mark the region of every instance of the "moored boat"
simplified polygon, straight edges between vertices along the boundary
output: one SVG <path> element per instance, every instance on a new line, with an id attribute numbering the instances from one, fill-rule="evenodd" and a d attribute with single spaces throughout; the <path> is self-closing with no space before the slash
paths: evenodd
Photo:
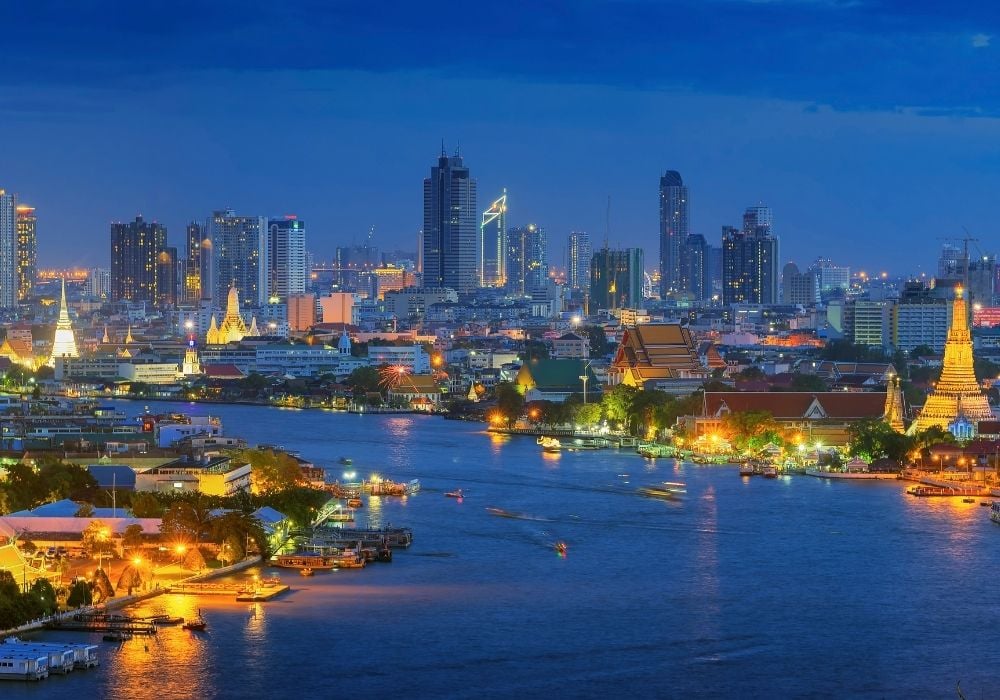
<path id="1" fill-rule="evenodd" d="M 776 467 L 771 464 L 763 469 L 762 474 L 765 478 L 773 479 L 778 477 L 778 471 Z"/>
<path id="2" fill-rule="evenodd" d="M 548 452 L 560 452 L 562 448 L 562 444 L 559 439 L 552 437 L 546 437 L 542 436 L 537 442 L 542 446 L 543 451 Z"/>
<path id="3" fill-rule="evenodd" d="M 444 494 L 446 497 L 459 499 L 463 498 L 463 493 L 462 489 L 455 489 L 457 490 L 446 492 Z"/>
<path id="4" fill-rule="evenodd" d="M 335 568 L 337 566 L 333 558 L 329 556 L 325 556 L 299 553 L 292 555 L 279 555 L 276 559 L 272 561 L 272 565 L 283 568 L 321 570 L 327 570 Z"/>
<path id="5" fill-rule="evenodd" d="M 199 608 L 197 616 L 195 619 L 186 621 L 182 626 L 183 629 L 191 631 L 204 631 L 207 627 L 207 623 L 202 614 Z"/>
<path id="6" fill-rule="evenodd" d="M 1000 524 L 1000 502 L 992 502 L 991 506 L 990 515 L 990 519 L 995 523 Z"/>

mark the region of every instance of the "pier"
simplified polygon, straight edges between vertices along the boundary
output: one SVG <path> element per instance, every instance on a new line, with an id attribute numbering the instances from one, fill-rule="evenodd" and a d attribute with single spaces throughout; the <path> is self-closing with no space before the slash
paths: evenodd
<path id="1" fill-rule="evenodd" d="M 167 591 L 176 594 L 226 596 L 235 597 L 237 602 L 261 602 L 270 600 L 290 590 L 290 586 L 281 583 L 279 579 L 264 579 L 259 581 L 243 583 L 237 582 L 205 583 L 180 583 L 169 586 Z"/>
<path id="2" fill-rule="evenodd" d="M 89 613 L 80 613 L 70 616 L 52 620 L 45 624 L 45 629 L 64 631 L 77 631 L 91 633 L 104 633 L 117 632 L 135 635 L 156 635 L 157 627 L 151 622 L 127 616 L 102 612 L 91 612 Z"/>

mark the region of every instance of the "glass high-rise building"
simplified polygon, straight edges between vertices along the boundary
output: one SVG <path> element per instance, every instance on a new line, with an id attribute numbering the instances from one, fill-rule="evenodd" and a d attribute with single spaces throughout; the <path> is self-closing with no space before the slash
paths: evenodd
<path id="1" fill-rule="evenodd" d="M 267 233 L 267 221 L 265 217 L 239 216 L 232 210 L 214 211 L 207 223 L 210 255 L 211 259 L 210 270 L 212 278 L 208 283 L 211 294 L 210 298 L 217 305 L 224 304 L 230 287 L 235 287 L 239 293 L 239 301 L 242 306 L 255 307 L 263 306 L 267 304 L 268 269 L 266 237 Z M 203 297 L 207 281 L 202 277 Z"/>
<path id="2" fill-rule="evenodd" d="M 268 275 L 268 293 L 270 298 L 276 298 L 286 303 L 289 296 L 299 295 L 305 292 L 307 274 L 306 261 L 305 222 L 293 216 L 287 216 L 280 219 L 271 219 L 268 224 L 267 247 Z"/>
<path id="3" fill-rule="evenodd" d="M 480 258 L 479 262 L 480 286 L 485 287 L 505 287 L 507 280 L 506 260 L 507 254 L 507 193 L 505 188 L 500 197 L 493 201 L 488 209 L 483 212 L 480 225 Z"/>
<path id="4" fill-rule="evenodd" d="M 735 304 L 778 304 L 778 260 L 779 256 L 778 239 L 773 235 L 770 209 L 762 206 L 748 208 L 744 215 L 742 229 L 728 226 L 723 226 L 723 301 L 726 305 Z"/>
<path id="5" fill-rule="evenodd" d="M 448 156 L 443 151 L 436 165 L 432 167 L 430 177 L 423 179 L 424 217 L 422 240 L 422 264 L 423 286 L 429 288 L 451 288 L 463 294 L 474 290 L 478 284 L 477 263 L 477 220 L 476 181 L 470 177 L 469 168 L 465 167 L 461 155 Z"/>
<path id="6" fill-rule="evenodd" d="M 597 309 L 639 308 L 642 304 L 642 292 L 644 279 L 643 252 L 642 248 L 630 248 L 622 250 L 612 250 L 605 248 L 594 253 L 591 264 L 590 295 L 589 305 L 592 312 Z"/>
<path id="7" fill-rule="evenodd" d="M 156 279 L 156 305 L 161 308 L 175 307 L 179 302 L 178 272 L 178 248 L 168 246 L 161 249 L 157 256 Z"/>
<path id="8" fill-rule="evenodd" d="M 689 234 L 683 243 L 680 250 L 680 281 L 676 291 L 681 294 L 689 295 L 694 300 L 702 300 L 711 296 L 710 262 L 709 258 L 708 245 L 703 235 L 699 234 Z"/>
<path id="9" fill-rule="evenodd" d="M 592 259 L 592 251 L 589 233 L 573 231 L 569 235 L 567 249 L 567 281 L 571 290 L 588 290 L 590 281 L 590 266 Z"/>
<path id="10" fill-rule="evenodd" d="M 134 221 L 126 223 L 112 223 L 111 228 L 111 300 L 146 301 L 152 303 L 158 303 L 157 281 L 158 277 L 158 255 L 165 248 L 167 235 L 166 228 L 158 223 L 145 221 L 140 215 Z"/>
<path id="11" fill-rule="evenodd" d="M 660 286 L 661 298 L 666 299 L 669 293 L 681 290 L 682 277 L 681 264 L 681 249 L 689 233 L 689 221 L 688 210 L 689 204 L 688 189 L 683 183 L 680 173 L 669 169 L 660 179 L 659 203 L 660 207 Z"/>
<path id="12" fill-rule="evenodd" d="M 186 226 L 185 239 L 185 257 L 183 275 L 184 297 L 187 302 L 198 302 L 208 290 L 203 288 L 202 282 L 203 274 L 203 257 L 206 264 L 210 259 L 210 243 L 206 237 L 206 228 L 203 224 L 196 222 L 191 222 Z M 211 275 L 205 274 L 204 278 L 209 279 Z"/>
<path id="13" fill-rule="evenodd" d="M 0 189 L 0 308 L 10 308 L 16 305 L 18 296 L 16 216 L 16 194 Z"/>
<path id="14" fill-rule="evenodd" d="M 27 205 L 17 205 L 15 210 L 16 214 L 18 299 L 20 302 L 31 296 L 34 287 L 37 271 L 37 248 L 36 227 L 37 219 L 35 213 L 35 208 Z"/>
<path id="15" fill-rule="evenodd" d="M 507 289 L 513 293 L 524 296 L 545 288 L 548 277 L 547 241 L 544 228 L 535 224 L 509 229 L 507 236 L 508 249 L 507 262 Z"/>

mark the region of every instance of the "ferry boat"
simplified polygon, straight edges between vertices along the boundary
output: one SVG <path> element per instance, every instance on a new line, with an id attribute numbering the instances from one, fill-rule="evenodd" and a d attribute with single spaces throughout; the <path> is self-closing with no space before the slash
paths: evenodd
<path id="1" fill-rule="evenodd" d="M 197 617 L 193 620 L 186 621 L 182 626 L 183 629 L 191 631 L 204 631 L 207 627 L 207 623 L 202 614 L 200 608 Z"/>
<path id="2" fill-rule="evenodd" d="M 894 480 L 898 479 L 897 473 L 885 472 L 853 471 L 835 471 L 824 469 L 806 469 L 805 474 L 813 477 L 835 480 Z"/>
<path id="3" fill-rule="evenodd" d="M 643 487 L 638 489 L 639 493 L 648 497 L 669 500 L 675 500 L 680 498 L 678 497 L 686 492 L 684 483 L 676 482 L 663 482 L 662 485 Z"/>
<path id="4" fill-rule="evenodd" d="M 462 489 L 455 489 L 457 490 L 447 492 L 443 495 L 450 498 L 463 499 L 463 493 Z"/>
<path id="5" fill-rule="evenodd" d="M 279 555 L 272 563 L 272 565 L 283 568 L 299 569 L 326 570 L 336 568 L 336 564 L 332 557 L 328 556 L 321 556 L 306 554 L 295 554 L 293 555 Z"/>
<path id="6" fill-rule="evenodd" d="M 748 477 L 752 476 L 756 473 L 752 465 L 748 464 L 744 464 L 739 467 L 739 475 L 742 477 Z"/>
<path id="7" fill-rule="evenodd" d="M 990 519 L 995 523 L 1000 524 L 1000 502 L 993 502 L 990 507 Z"/>
<path id="8" fill-rule="evenodd" d="M 347 457 L 341 457 L 338 462 L 342 465 L 348 466 L 353 464 L 353 460 L 351 458 Z"/>
<path id="9" fill-rule="evenodd" d="M 931 485 L 921 485 L 919 486 L 913 486 L 906 490 L 908 494 L 918 497 L 949 497 L 964 496 L 973 497 L 990 495 L 989 490 L 976 487 L 947 487 Z"/>
<path id="10" fill-rule="evenodd" d="M 41 680 L 48 677 L 49 673 L 48 664 L 48 656 L 43 653 L 24 650 L 8 650 L 0 649 L 0 679 L 35 681 Z"/>
<path id="11" fill-rule="evenodd" d="M 354 498 L 349 498 L 347 501 L 347 506 L 350 508 L 359 508 L 363 507 L 363 501 L 358 497 Z"/>
<path id="12" fill-rule="evenodd" d="M 360 550 L 344 550 L 332 557 L 337 567 L 341 569 L 348 569 L 365 568 L 367 561 Z"/>
<path id="13" fill-rule="evenodd" d="M 542 436 L 537 441 L 537 442 L 545 452 L 560 452 L 562 448 L 561 442 L 558 438 Z"/>
<path id="14" fill-rule="evenodd" d="M 763 468 L 762 475 L 766 478 L 775 479 L 778 475 L 777 467 L 770 465 Z"/>

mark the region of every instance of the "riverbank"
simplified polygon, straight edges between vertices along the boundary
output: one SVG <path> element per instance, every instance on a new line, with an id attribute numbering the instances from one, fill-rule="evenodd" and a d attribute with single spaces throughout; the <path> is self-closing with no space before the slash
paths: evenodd
<path id="1" fill-rule="evenodd" d="M 135 604 L 170 592 L 170 586 L 157 585 L 154 589 L 131 595 L 113 598 L 99 605 L 85 606 L 37 619 L 15 628 L 0 631 L 0 640 L 10 636 L 15 636 L 25 633 L 43 630 L 48 625 L 83 613 L 94 612 L 107 612 L 123 609 Z M 259 556 L 254 556 L 232 565 L 216 569 L 207 570 L 178 581 L 170 585 L 181 585 L 205 581 L 241 571 L 260 563 L 263 559 Z"/>

